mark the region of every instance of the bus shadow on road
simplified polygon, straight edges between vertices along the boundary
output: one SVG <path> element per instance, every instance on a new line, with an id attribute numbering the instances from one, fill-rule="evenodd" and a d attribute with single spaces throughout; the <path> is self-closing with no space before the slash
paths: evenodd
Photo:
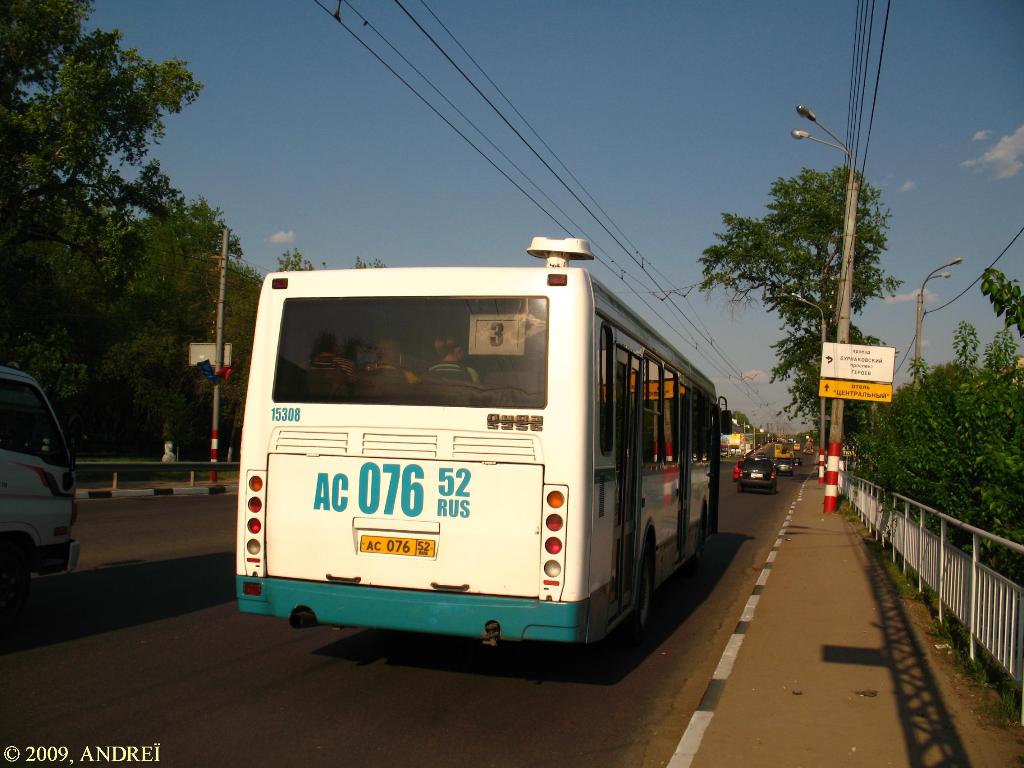
<path id="1" fill-rule="evenodd" d="M 163 561 L 115 564 L 105 567 L 33 579 L 29 601 L 17 627 L 5 636 L 0 636 L 0 654 L 37 648 L 136 626 L 201 610 L 233 601 L 235 597 L 233 573 L 235 556 L 232 551 Z"/>
<path id="2" fill-rule="evenodd" d="M 650 627 L 641 646 L 630 646 L 623 638 L 624 633 L 617 630 L 600 642 L 587 645 L 572 645 L 556 643 L 499 641 L 496 647 L 486 646 L 479 640 L 383 630 L 362 630 L 317 649 L 314 654 L 365 666 L 384 663 L 389 665 L 484 676 L 524 679 L 535 683 L 564 682 L 609 686 L 620 683 L 687 622 L 720 582 L 739 550 L 751 537 L 739 534 L 725 533 L 710 538 L 698 574 L 689 578 L 678 571 L 657 590 Z"/>

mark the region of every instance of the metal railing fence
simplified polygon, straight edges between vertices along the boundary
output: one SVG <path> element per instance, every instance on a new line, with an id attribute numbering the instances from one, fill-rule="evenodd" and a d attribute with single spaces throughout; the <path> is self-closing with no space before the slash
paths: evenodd
<path id="1" fill-rule="evenodd" d="M 975 660 L 978 644 L 1011 676 L 1019 687 L 1024 687 L 1024 616 L 1022 610 L 1024 587 L 979 561 L 981 542 L 986 541 L 1024 556 L 1024 546 L 974 527 L 955 518 L 845 472 L 840 472 L 840 491 L 850 502 L 865 525 L 882 544 L 891 546 L 894 564 L 901 556 L 903 573 L 910 567 L 917 573 L 919 592 L 927 585 L 937 596 L 940 623 L 949 612 L 969 631 L 970 658 Z M 971 537 L 970 551 L 965 551 L 951 541 L 949 526 L 953 526 Z M 928 519 L 939 521 L 939 534 L 929 529 Z M 1020 719 L 1024 725 L 1024 703 Z"/>
<path id="2" fill-rule="evenodd" d="M 117 490 L 120 474 L 144 474 L 189 473 L 189 486 L 195 486 L 196 472 L 222 473 L 237 472 L 239 468 L 239 462 L 160 462 L 130 461 L 126 462 L 80 461 L 76 463 L 76 473 L 79 477 L 96 475 L 111 476 L 111 488 Z"/>

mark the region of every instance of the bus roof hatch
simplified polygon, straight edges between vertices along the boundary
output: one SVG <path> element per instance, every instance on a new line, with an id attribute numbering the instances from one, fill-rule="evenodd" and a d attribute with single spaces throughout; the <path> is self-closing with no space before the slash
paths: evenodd
<path id="1" fill-rule="evenodd" d="M 568 266 L 568 262 L 574 260 L 593 260 L 594 256 L 591 251 L 589 241 L 585 239 L 576 238 L 556 239 L 544 237 L 534 237 L 527 252 L 535 257 L 545 259 L 549 268 L 560 268 Z"/>

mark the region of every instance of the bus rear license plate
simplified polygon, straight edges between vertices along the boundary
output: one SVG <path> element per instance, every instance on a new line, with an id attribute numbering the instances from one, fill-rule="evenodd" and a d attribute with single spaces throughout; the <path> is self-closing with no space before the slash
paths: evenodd
<path id="1" fill-rule="evenodd" d="M 436 540 L 423 539 L 362 535 L 360 539 L 360 553 L 385 554 L 418 557 L 434 558 L 436 553 Z"/>

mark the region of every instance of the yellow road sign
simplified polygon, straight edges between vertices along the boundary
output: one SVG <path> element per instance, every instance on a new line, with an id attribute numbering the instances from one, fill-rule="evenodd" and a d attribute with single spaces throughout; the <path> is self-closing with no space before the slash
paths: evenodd
<path id="1" fill-rule="evenodd" d="M 876 402 L 891 402 L 893 394 L 893 384 L 886 384 L 821 378 L 819 384 L 819 397 L 862 400 Z"/>

